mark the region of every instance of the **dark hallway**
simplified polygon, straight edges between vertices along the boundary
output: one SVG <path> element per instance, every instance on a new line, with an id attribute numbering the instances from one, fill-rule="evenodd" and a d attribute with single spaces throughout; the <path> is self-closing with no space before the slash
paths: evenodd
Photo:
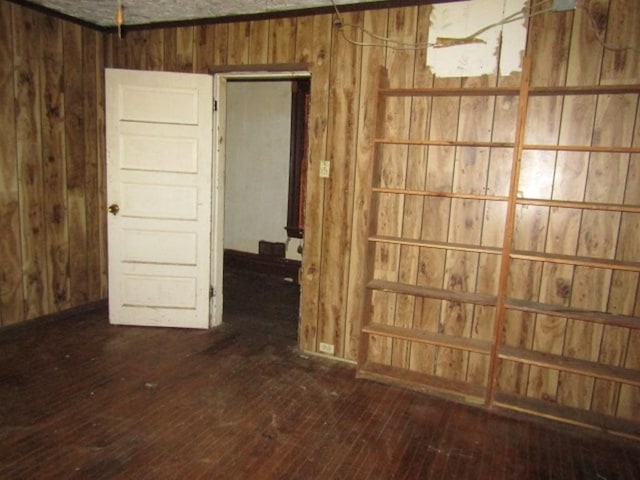
<path id="1" fill-rule="evenodd" d="M 298 318 L 300 291 L 299 285 L 289 282 L 278 276 L 256 273 L 242 269 L 225 267 L 224 274 L 224 287 L 223 322 L 246 333 L 250 333 L 286 339 L 294 346 L 297 338 Z"/>

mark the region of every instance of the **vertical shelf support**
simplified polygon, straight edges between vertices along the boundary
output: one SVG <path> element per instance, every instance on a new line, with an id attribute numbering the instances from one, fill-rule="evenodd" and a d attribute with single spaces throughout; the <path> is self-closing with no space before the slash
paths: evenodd
<path id="1" fill-rule="evenodd" d="M 494 394 L 497 381 L 498 351 L 502 342 L 505 314 L 505 308 L 510 266 L 510 257 L 512 249 L 516 210 L 516 204 L 522 157 L 530 85 L 531 67 L 531 61 L 530 57 L 525 57 L 521 80 L 519 95 L 519 103 L 516 127 L 516 136 L 514 146 L 505 226 L 499 282 L 498 286 L 495 323 L 494 328 L 493 343 L 491 351 L 488 378 L 488 382 L 485 405 L 491 407 L 494 400 Z"/>

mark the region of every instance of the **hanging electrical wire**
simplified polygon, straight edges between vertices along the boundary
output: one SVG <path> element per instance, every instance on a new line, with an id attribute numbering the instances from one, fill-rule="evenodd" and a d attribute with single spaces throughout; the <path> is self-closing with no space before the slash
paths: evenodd
<path id="1" fill-rule="evenodd" d="M 364 47 L 384 47 L 399 50 L 419 50 L 427 48 L 444 48 L 458 45 L 485 42 L 477 36 L 491 29 L 510 23 L 531 18 L 554 11 L 553 0 L 539 0 L 505 17 L 499 21 L 488 25 L 464 37 L 454 38 L 447 38 L 439 37 L 436 42 L 407 43 L 377 34 L 356 24 L 345 22 L 335 0 L 331 0 L 338 19 L 334 23 L 343 38 L 351 44 Z M 583 4 L 579 4 L 575 7 L 584 10 L 598 42 L 604 49 L 612 51 L 630 51 L 640 55 L 640 49 L 632 46 L 614 46 L 609 44 L 601 37 L 596 20 L 583 1 Z M 345 31 L 345 27 L 353 28 L 378 41 L 376 42 L 358 41 L 348 37 Z M 535 11 L 547 4 L 547 8 Z"/>
<path id="2" fill-rule="evenodd" d="M 118 0 L 117 4 L 117 8 L 115 17 L 118 33 L 118 37 L 122 39 L 122 27 L 124 23 L 124 9 L 122 5 L 121 0 Z"/>
<path id="3" fill-rule="evenodd" d="M 484 43 L 484 40 L 476 37 L 486 31 L 503 25 L 521 20 L 525 20 L 554 10 L 551 6 L 547 8 L 533 12 L 534 9 L 541 7 L 545 4 L 550 4 L 551 0 L 539 0 L 526 7 L 526 6 L 514 13 L 505 17 L 499 21 L 488 25 L 464 37 L 456 38 L 438 38 L 436 42 L 406 43 L 387 37 L 379 35 L 356 24 L 345 22 L 335 0 L 331 0 L 338 19 L 333 23 L 339 30 L 342 37 L 348 42 L 354 45 L 366 47 L 384 47 L 397 50 L 419 50 L 427 48 L 443 48 L 457 45 L 473 43 Z M 346 35 L 343 27 L 350 27 L 361 31 L 365 34 L 379 41 L 380 42 L 366 42 L 353 40 Z"/>
<path id="4" fill-rule="evenodd" d="M 599 30 L 597 22 L 594 16 L 589 10 L 587 6 L 584 3 L 576 5 L 576 8 L 583 10 L 588 18 L 590 22 L 589 23 L 593 31 L 594 36 L 603 49 L 611 51 L 630 51 L 640 55 L 640 49 L 632 46 L 614 46 L 607 43 L 605 41 L 601 36 Z"/>

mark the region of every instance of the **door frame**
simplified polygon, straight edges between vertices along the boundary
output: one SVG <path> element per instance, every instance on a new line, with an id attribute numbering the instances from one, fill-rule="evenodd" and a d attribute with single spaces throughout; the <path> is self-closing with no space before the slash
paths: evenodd
<path id="1" fill-rule="evenodd" d="M 217 297 L 215 302 L 210 298 L 210 327 L 218 326 L 222 323 L 223 301 L 223 294 L 224 226 L 224 202 L 225 154 L 227 99 L 227 80 L 279 80 L 286 79 L 311 78 L 311 71 L 294 69 L 283 71 L 244 71 L 240 69 L 236 71 L 220 72 L 212 72 L 213 78 L 214 99 L 213 126 L 213 137 L 215 144 L 213 151 L 213 164 L 212 173 L 214 177 L 212 197 L 211 222 L 211 247 L 210 284 L 214 286 L 213 294 Z"/>

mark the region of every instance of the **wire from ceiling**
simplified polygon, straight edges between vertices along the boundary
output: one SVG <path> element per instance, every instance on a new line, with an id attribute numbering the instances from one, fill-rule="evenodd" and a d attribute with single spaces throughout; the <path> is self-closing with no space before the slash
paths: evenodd
<path id="1" fill-rule="evenodd" d="M 483 43 L 485 41 L 476 37 L 486 31 L 516 21 L 523 20 L 552 11 L 552 7 L 547 8 L 530 14 L 533 9 L 551 1 L 549 0 L 539 0 L 531 5 L 509 15 L 497 22 L 488 25 L 465 37 L 453 38 L 438 38 L 436 42 L 406 43 L 387 37 L 379 35 L 356 24 L 345 22 L 339 10 L 335 0 L 331 0 L 338 19 L 333 23 L 339 30 L 343 38 L 348 42 L 354 45 L 365 47 L 384 47 L 397 50 L 419 50 L 427 48 L 442 48 L 465 44 L 476 43 Z M 365 34 L 379 41 L 377 42 L 361 42 L 348 37 L 344 31 L 344 27 L 350 27 L 361 31 Z"/>
<path id="2" fill-rule="evenodd" d="M 616 52 L 623 51 L 630 51 L 640 55 L 640 49 L 632 46 L 614 46 L 605 42 L 605 40 L 601 37 L 597 23 L 597 22 L 593 14 L 589 11 L 586 0 L 583 0 L 581 3 L 576 5 L 576 8 L 583 10 L 588 18 L 590 22 L 589 23 L 593 31 L 594 36 L 603 49 Z"/>
<path id="3" fill-rule="evenodd" d="M 354 45 L 364 47 L 381 47 L 398 50 L 420 50 L 428 48 L 444 48 L 458 45 L 484 42 L 479 35 L 493 28 L 517 21 L 529 19 L 533 17 L 555 11 L 552 0 L 545 0 L 531 1 L 531 5 L 505 17 L 499 21 L 485 26 L 478 30 L 464 37 L 456 38 L 438 38 L 436 42 L 406 43 L 385 36 L 379 35 L 359 25 L 345 22 L 335 0 L 331 0 L 337 17 L 333 25 L 339 29 L 341 36 L 348 42 Z M 632 46 L 615 47 L 606 43 L 599 35 L 596 20 L 584 4 L 575 7 L 583 9 L 586 13 L 597 40 L 604 49 L 615 51 L 632 51 L 640 54 L 640 50 Z M 348 37 L 345 31 L 345 27 L 351 27 L 376 40 L 371 42 L 359 41 Z M 534 12 L 534 9 L 543 7 L 547 7 Z"/>

